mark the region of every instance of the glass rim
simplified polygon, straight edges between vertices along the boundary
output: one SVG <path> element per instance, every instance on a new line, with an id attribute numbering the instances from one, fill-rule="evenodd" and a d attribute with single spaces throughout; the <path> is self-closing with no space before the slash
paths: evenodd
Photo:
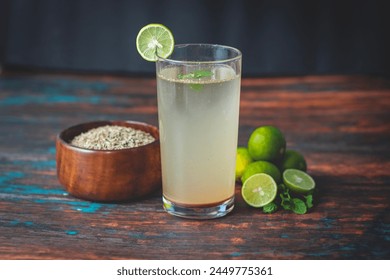
<path id="1" fill-rule="evenodd" d="M 237 60 L 242 58 L 242 54 L 240 50 L 236 48 L 229 46 L 217 44 L 199 43 L 188 43 L 186 44 L 178 44 L 174 45 L 174 52 L 176 47 L 177 48 L 181 48 L 189 46 L 204 46 L 215 47 L 232 50 L 233 51 L 237 53 L 234 57 L 225 59 L 210 60 L 200 61 L 191 60 L 185 61 L 187 60 L 181 60 L 166 58 L 161 57 L 157 55 L 157 62 L 166 62 L 174 64 L 184 64 L 182 63 L 191 64 L 210 64 L 221 63 L 225 63 Z"/>

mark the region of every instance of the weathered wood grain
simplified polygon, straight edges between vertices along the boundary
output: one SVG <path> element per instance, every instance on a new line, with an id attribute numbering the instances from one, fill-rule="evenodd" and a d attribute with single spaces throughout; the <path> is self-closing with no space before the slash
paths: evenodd
<path id="1" fill-rule="evenodd" d="M 142 200 L 120 204 L 91 203 L 71 197 L 57 181 L 55 161 L 55 136 L 63 129 L 78 123 L 99 120 L 134 120 L 157 125 L 156 84 L 153 78 L 142 78 L 11 73 L 0 76 L 0 259 L 390 259 L 390 160 L 390 80 L 376 77 L 342 76 L 328 76 L 277 78 L 247 78 L 242 80 L 239 144 L 244 146 L 253 128 L 267 124 L 277 125 L 285 133 L 289 147 L 301 151 L 307 159 L 310 173 L 316 180 L 319 192 L 315 207 L 307 215 L 297 215 L 282 211 L 269 215 L 249 207 L 242 201 L 239 184 L 236 189 L 237 202 L 233 213 L 222 219 L 203 221 L 185 220 L 168 215 L 163 211 L 159 192 Z"/>

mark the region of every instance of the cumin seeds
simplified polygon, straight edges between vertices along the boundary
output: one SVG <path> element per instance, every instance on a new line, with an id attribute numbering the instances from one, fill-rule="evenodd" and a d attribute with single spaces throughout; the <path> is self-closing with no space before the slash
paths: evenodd
<path id="1" fill-rule="evenodd" d="M 71 141 L 72 145 L 82 148 L 97 150 L 118 150 L 122 149 L 133 148 L 145 145 L 155 141 L 155 139 L 153 136 L 146 132 L 129 127 L 120 126 L 112 125 L 107 125 L 92 129 L 77 136 Z"/>

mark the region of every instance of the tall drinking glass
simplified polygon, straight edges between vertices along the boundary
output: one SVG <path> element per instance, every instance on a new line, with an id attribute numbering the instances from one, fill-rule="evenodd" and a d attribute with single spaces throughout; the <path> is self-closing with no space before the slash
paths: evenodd
<path id="1" fill-rule="evenodd" d="M 238 130 L 241 71 L 241 52 L 234 48 L 220 45 L 202 44 L 176 45 L 173 52 L 169 58 L 159 58 L 156 64 L 159 126 L 161 146 L 161 155 L 164 208 L 168 213 L 185 218 L 206 219 L 221 217 L 230 212 L 234 206 L 235 174 L 235 167 Z"/>

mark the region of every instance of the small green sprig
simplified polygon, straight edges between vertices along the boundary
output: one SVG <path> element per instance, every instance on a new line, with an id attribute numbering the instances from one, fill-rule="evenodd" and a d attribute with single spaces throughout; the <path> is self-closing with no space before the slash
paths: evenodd
<path id="1" fill-rule="evenodd" d="M 206 77 L 211 77 L 213 74 L 213 72 L 208 70 L 196 70 L 187 74 L 178 74 L 178 79 L 198 79 Z"/>
<path id="2" fill-rule="evenodd" d="M 195 71 L 185 74 L 178 74 L 178 79 L 200 79 L 206 77 L 211 77 L 213 74 L 213 72 L 208 70 L 195 70 Z M 189 86 L 192 90 L 196 91 L 200 91 L 203 89 L 203 85 L 201 84 L 190 84 Z"/>
<path id="3" fill-rule="evenodd" d="M 263 208 L 263 212 L 267 214 L 273 213 L 277 211 L 278 207 L 278 205 L 274 202 L 270 202 L 270 203 L 264 206 Z"/>
<path id="4" fill-rule="evenodd" d="M 313 195 L 311 194 L 304 196 L 307 208 L 309 209 L 313 207 Z"/>
<path id="5" fill-rule="evenodd" d="M 298 214 L 305 214 L 307 211 L 307 207 L 305 203 L 305 202 L 298 198 L 294 198 L 293 197 L 291 205 L 292 204 L 291 210 L 295 213 Z"/>
<path id="6" fill-rule="evenodd" d="M 268 214 L 276 212 L 279 208 L 278 204 L 280 204 L 280 207 L 287 211 L 291 211 L 297 214 L 306 214 L 308 210 L 313 207 L 313 194 L 309 194 L 304 196 L 301 196 L 296 194 L 290 193 L 290 189 L 283 184 L 279 184 L 278 187 L 279 198 L 268 204 L 263 207 L 263 212 Z"/>

